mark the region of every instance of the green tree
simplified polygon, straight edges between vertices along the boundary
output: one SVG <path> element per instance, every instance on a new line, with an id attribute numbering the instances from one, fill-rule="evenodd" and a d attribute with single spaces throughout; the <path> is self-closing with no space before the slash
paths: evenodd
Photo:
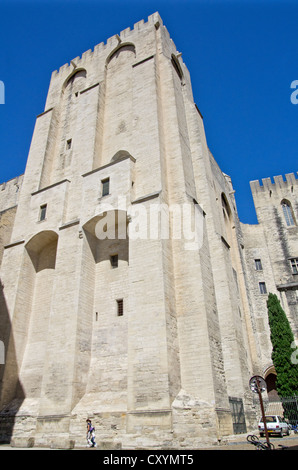
<path id="1" fill-rule="evenodd" d="M 295 356 L 297 348 L 295 347 L 294 338 L 289 322 L 280 304 L 278 297 L 274 294 L 270 293 L 268 297 L 267 304 L 269 324 L 271 333 L 272 351 L 272 360 L 277 374 L 276 385 L 277 392 L 280 397 L 298 396 L 298 366 L 297 361 L 292 361 Z"/>

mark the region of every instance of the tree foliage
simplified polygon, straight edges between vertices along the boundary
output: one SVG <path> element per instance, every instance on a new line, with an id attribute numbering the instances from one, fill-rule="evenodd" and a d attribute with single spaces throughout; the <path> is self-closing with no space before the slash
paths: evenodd
<path id="1" fill-rule="evenodd" d="M 274 294 L 270 293 L 268 297 L 267 304 L 269 324 L 271 333 L 272 351 L 272 360 L 277 374 L 276 385 L 277 392 L 280 397 L 282 397 L 298 395 L 298 364 L 293 361 L 293 357 L 295 357 L 295 348 L 294 337 L 287 317 L 280 304 L 278 297 Z"/>

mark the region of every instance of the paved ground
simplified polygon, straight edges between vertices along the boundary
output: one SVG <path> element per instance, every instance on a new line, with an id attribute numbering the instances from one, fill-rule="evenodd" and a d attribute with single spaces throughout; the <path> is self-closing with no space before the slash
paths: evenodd
<path id="1" fill-rule="evenodd" d="M 225 445 L 221 445 L 213 447 L 209 449 L 216 450 L 256 450 L 255 446 L 247 442 L 246 438 L 247 434 L 233 436 L 228 441 Z M 281 446 L 287 447 L 287 450 L 298 450 L 298 434 L 293 434 L 293 431 L 290 436 L 284 436 L 283 438 L 272 436 L 269 437 L 270 443 L 272 443 L 277 450 L 282 450 Z M 265 438 L 259 439 L 263 442 L 267 442 Z"/>
<path id="2" fill-rule="evenodd" d="M 237 435 L 230 437 L 224 445 L 213 446 L 209 448 L 207 447 L 202 450 L 241 450 L 256 450 L 256 448 L 251 444 L 247 442 L 246 438 L 247 434 L 243 434 L 241 435 Z M 276 450 L 282 450 L 281 446 L 287 447 L 286 451 L 287 450 L 298 450 L 298 434 L 291 433 L 291 436 L 286 436 L 282 438 L 270 436 L 270 441 L 274 446 Z M 34 448 L 18 448 L 7 445 L 0 444 L 0 450 L 54 450 L 52 449 L 32 447 Z M 98 450 L 96 449 L 89 449 L 87 448 L 83 450 Z M 262 438 L 261 441 L 266 442 L 265 438 Z"/>

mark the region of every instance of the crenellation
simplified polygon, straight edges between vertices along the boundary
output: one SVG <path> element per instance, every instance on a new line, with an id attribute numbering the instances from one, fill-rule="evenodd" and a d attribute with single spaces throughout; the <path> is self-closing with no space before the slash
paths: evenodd
<path id="1" fill-rule="evenodd" d="M 161 27 L 162 25 L 163 27 L 163 21 L 158 12 L 157 12 L 153 13 L 154 14 L 148 16 L 148 23 L 153 23 L 154 25 L 157 21 Z"/>
<path id="2" fill-rule="evenodd" d="M 106 44 L 103 42 L 100 43 L 94 46 L 94 55 L 100 55 L 105 48 L 106 48 Z"/>
<path id="3" fill-rule="evenodd" d="M 91 48 L 90 49 L 83 53 L 81 57 L 82 62 L 83 61 L 87 61 L 93 54 L 93 52 Z"/>
<path id="4" fill-rule="evenodd" d="M 274 176 L 273 178 L 275 186 L 276 187 L 283 188 L 286 183 L 285 182 L 282 175 L 277 175 L 279 176 Z"/>
<path id="5" fill-rule="evenodd" d="M 0 212 L 17 205 L 22 184 L 24 175 L 20 175 L 20 176 L 13 178 L 10 180 L 1 184 L 0 185 Z"/>
<path id="6" fill-rule="evenodd" d="M 118 34 L 116 34 L 114 35 L 109 38 L 108 39 L 106 45 L 107 43 L 107 46 L 112 48 L 116 47 L 119 43 Z"/>
<path id="7" fill-rule="evenodd" d="M 59 68 L 59 72 L 57 73 L 62 74 L 67 70 L 68 70 L 68 68 L 72 65 L 69 63 L 65 63 L 64 65 Z"/>
<path id="8" fill-rule="evenodd" d="M 149 25 L 153 24 L 157 21 L 159 21 L 160 25 L 164 25 L 163 24 L 162 20 L 157 12 L 147 17 L 149 22 L 142 20 L 134 24 L 133 30 L 129 27 L 121 31 L 120 34 L 116 34 L 107 39 L 106 42 L 102 42 L 95 45 L 93 50 L 91 49 L 85 52 L 80 56 L 78 56 L 70 62 L 70 64 L 67 63 L 60 67 L 58 71 L 56 70 L 52 72 L 52 76 L 62 73 L 70 66 L 72 62 L 83 60 L 83 61 L 88 59 L 92 56 L 95 51 L 97 55 L 101 50 L 105 50 L 107 46 L 114 46 L 118 44 L 120 38 L 125 38 L 131 34 L 138 33 Z"/>
<path id="9" fill-rule="evenodd" d="M 76 57 L 70 61 L 70 64 L 75 64 L 77 66 L 81 59 L 81 58 L 82 57 L 78 56 Z"/>
<path id="10" fill-rule="evenodd" d="M 131 30 L 130 27 L 127 28 L 121 31 L 119 37 L 120 35 L 121 40 L 123 37 L 123 39 L 127 37 L 127 34 L 128 36 Z"/>
<path id="11" fill-rule="evenodd" d="M 291 186 L 298 185 L 298 178 L 296 178 L 296 175 L 292 172 L 293 173 L 289 173 L 285 175 L 286 180 L 288 184 L 289 185 Z M 298 172 L 296 173 L 297 175 L 298 177 Z"/>
<path id="12" fill-rule="evenodd" d="M 106 42 L 102 42 L 94 46 L 94 50 L 90 49 L 74 59 L 60 67 L 58 71 L 56 70 L 52 72 L 52 80 L 56 75 L 63 74 L 67 71 L 67 73 L 70 66 L 74 63 L 78 66 L 85 62 L 87 63 L 90 58 L 92 60 L 93 55 L 98 56 L 108 48 L 110 47 L 113 48 L 117 46 L 122 39 L 127 39 L 130 35 L 139 34 L 140 31 L 145 30 L 149 26 L 158 22 L 161 27 L 162 25 L 166 34 L 175 48 L 175 46 L 166 27 L 164 26 L 161 18 L 158 12 L 148 16 L 148 21 L 146 22 L 142 20 L 134 24 L 133 30 L 129 27 L 121 31 L 120 34 L 116 34 L 107 39 Z"/>
<path id="13" fill-rule="evenodd" d="M 252 180 L 254 181 L 250 181 L 250 186 L 252 193 L 252 194 L 256 194 L 263 191 L 264 189 L 264 187 L 260 185 L 260 184 L 259 180 Z"/>
<path id="14" fill-rule="evenodd" d="M 273 177 L 273 180 L 269 177 L 261 179 L 262 183 L 261 185 L 259 180 L 250 181 L 250 185 L 251 189 L 253 195 L 256 196 L 260 194 L 271 197 L 273 193 L 279 191 L 279 190 L 284 191 L 288 191 L 289 189 L 293 192 L 294 187 L 298 185 L 298 180 L 293 172 L 285 175 L 285 180 L 283 175 L 278 175 Z"/>
<path id="15" fill-rule="evenodd" d="M 140 30 L 144 24 L 145 24 L 143 19 L 138 22 L 134 24 L 134 30 Z"/>
<path id="16" fill-rule="evenodd" d="M 267 178 L 262 178 L 262 184 L 265 190 L 266 189 L 270 189 L 271 185 L 272 185 L 272 181 L 270 177 L 265 177 Z"/>

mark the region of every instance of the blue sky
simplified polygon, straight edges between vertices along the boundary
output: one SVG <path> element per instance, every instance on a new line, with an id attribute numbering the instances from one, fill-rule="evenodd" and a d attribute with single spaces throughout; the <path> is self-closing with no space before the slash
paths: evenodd
<path id="1" fill-rule="evenodd" d="M 298 171 L 297 158 L 298 136 L 298 105 L 291 103 L 291 82 L 298 79 L 298 2 L 286 0 L 123 0 L 30 0 L 0 0 L 0 79 L 5 85 L 5 104 L 0 106 L 0 184 L 24 172 L 36 116 L 44 110 L 45 101 L 52 71 L 124 29 L 158 11 L 191 74 L 194 98 L 203 116 L 209 148 L 223 171 L 232 177 L 240 220 L 245 223 L 257 223 L 248 181 Z"/>

